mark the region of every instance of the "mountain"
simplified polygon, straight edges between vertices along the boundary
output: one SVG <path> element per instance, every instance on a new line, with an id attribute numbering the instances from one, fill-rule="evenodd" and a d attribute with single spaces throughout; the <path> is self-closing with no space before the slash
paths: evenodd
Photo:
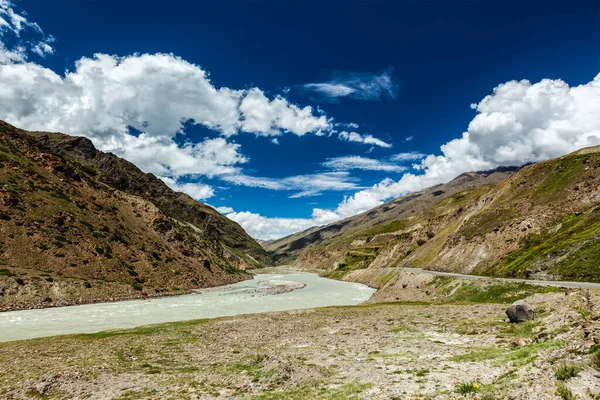
<path id="1" fill-rule="evenodd" d="M 367 229 L 380 226 L 412 216 L 432 206 L 447 197 L 466 190 L 498 182 L 505 179 L 519 168 L 503 168 L 492 171 L 464 173 L 448 183 L 434 186 L 425 190 L 397 198 L 370 210 L 334 223 L 319 227 L 313 227 L 306 230 L 280 239 L 262 242 L 261 244 L 280 264 L 296 260 L 301 253 L 305 253 L 307 249 L 314 247 L 321 248 L 337 239 L 347 238 Z M 384 229 L 393 229 L 392 225 Z"/>
<path id="2" fill-rule="evenodd" d="M 97 150 L 89 139 L 54 133 L 23 131 L 0 120 L 0 310 L 14 308 L 37 307 L 180 293 L 191 289 L 231 283 L 250 278 L 243 270 L 272 265 L 269 256 L 239 225 L 185 194 L 175 192 L 153 175 L 144 173 L 131 163 L 114 155 Z"/>
<path id="3" fill-rule="evenodd" d="M 515 171 L 502 171 L 463 174 L 449 183 L 396 199 L 357 216 L 322 227 L 315 228 L 263 245 L 281 263 L 291 263 L 300 268 L 326 269 L 332 277 L 359 276 L 361 271 L 407 266 L 446 271 L 497 276 L 600 281 L 599 264 L 600 248 L 600 147 L 592 147 L 555 159 L 528 165 Z"/>

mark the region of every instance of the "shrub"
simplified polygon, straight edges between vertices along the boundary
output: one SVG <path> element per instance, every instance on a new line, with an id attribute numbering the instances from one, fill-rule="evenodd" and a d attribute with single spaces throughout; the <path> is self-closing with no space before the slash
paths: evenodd
<path id="1" fill-rule="evenodd" d="M 576 400 L 576 398 L 568 387 L 562 383 L 561 383 L 557 386 L 556 395 L 557 395 L 564 400 Z"/>
<path id="2" fill-rule="evenodd" d="M 141 284 L 137 282 L 133 282 L 132 284 L 131 282 L 131 285 L 135 290 L 140 291 L 142 290 L 142 286 Z"/>
<path id="3" fill-rule="evenodd" d="M 457 386 L 456 391 L 457 393 L 465 395 L 466 394 L 470 394 L 479 392 L 481 387 L 480 386 L 477 382 L 467 382 L 465 383 L 461 383 L 461 384 Z"/>
<path id="4" fill-rule="evenodd" d="M 11 219 L 11 217 L 5 213 L 0 213 L 0 218 L 1 220 L 10 221 Z"/>
<path id="5" fill-rule="evenodd" d="M 55 257 L 64 258 L 65 256 L 65 254 L 61 253 L 55 253 Z"/>
<path id="6" fill-rule="evenodd" d="M 46 297 L 44 300 L 44 302 L 48 303 L 52 302 L 52 299 L 50 297 Z"/>
<path id="7" fill-rule="evenodd" d="M 421 246 L 426 243 L 426 241 L 422 239 L 418 239 L 417 241 L 417 245 L 420 246 Z"/>
<path id="8" fill-rule="evenodd" d="M 600 370 L 600 349 L 598 349 L 592 353 L 591 358 L 591 363 L 593 367 L 599 370 Z"/>
<path id="9" fill-rule="evenodd" d="M 15 279 L 18 284 L 22 286 L 25 285 L 25 281 L 24 283 L 23 279 L 19 278 L 17 278 Z"/>
<path id="10" fill-rule="evenodd" d="M 1 269 L 0 270 L 0 276 L 7 276 L 9 277 L 14 276 L 16 275 L 9 270 L 10 269 L 3 268 Z"/>
<path id="11" fill-rule="evenodd" d="M 106 238 L 106 236 L 99 232 L 94 232 L 91 234 L 97 238 L 102 239 Z"/>
<path id="12" fill-rule="evenodd" d="M 61 235 L 57 235 L 56 237 L 55 235 L 55 239 L 60 242 L 65 242 L 67 241 L 66 237 L 65 237 Z"/>
<path id="13" fill-rule="evenodd" d="M 93 228 L 93 225 L 87 221 L 85 220 L 79 220 L 79 223 L 90 228 Z"/>
<path id="14" fill-rule="evenodd" d="M 563 365 L 554 369 L 554 371 L 556 378 L 562 381 L 566 381 L 572 378 L 577 376 L 581 370 L 579 367 L 572 365 Z"/>
<path id="15" fill-rule="evenodd" d="M 97 245 L 95 249 L 98 254 L 104 254 L 104 249 L 102 247 L 98 246 Z"/>
<path id="16" fill-rule="evenodd" d="M 434 237 L 436 235 L 432 232 L 428 231 L 427 233 L 427 237 L 430 239 Z"/>
<path id="17" fill-rule="evenodd" d="M 32 236 L 35 234 L 32 232 L 26 232 L 26 236 Z"/>

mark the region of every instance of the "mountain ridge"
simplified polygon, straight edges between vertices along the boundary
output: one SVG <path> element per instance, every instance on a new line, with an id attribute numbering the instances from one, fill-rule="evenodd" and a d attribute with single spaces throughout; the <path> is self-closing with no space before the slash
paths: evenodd
<path id="1" fill-rule="evenodd" d="M 56 133 L 24 131 L 0 120 L 0 310 L 74 304 L 101 301 L 185 293 L 195 288 L 215 286 L 250 278 L 245 269 L 272 265 L 269 256 L 237 223 L 226 218 L 211 207 L 196 201 L 186 194 L 175 192 L 153 175 L 142 172 L 135 165 L 112 154 L 97 150 L 89 139 Z"/>
<path id="2" fill-rule="evenodd" d="M 596 243 L 600 237 L 600 146 L 581 149 L 561 157 L 524 166 L 484 182 L 474 173 L 463 174 L 448 183 L 395 199 L 364 213 L 324 227 L 314 228 L 264 245 L 278 263 L 290 263 L 298 269 L 324 269 L 330 277 L 351 280 L 371 275 L 370 281 L 362 281 L 377 287 L 393 284 L 395 267 L 416 267 L 449 272 L 473 273 L 491 276 L 529 278 L 599 281 L 600 277 L 594 262 L 600 251 Z M 448 190 L 462 179 L 470 180 L 461 190 Z"/>

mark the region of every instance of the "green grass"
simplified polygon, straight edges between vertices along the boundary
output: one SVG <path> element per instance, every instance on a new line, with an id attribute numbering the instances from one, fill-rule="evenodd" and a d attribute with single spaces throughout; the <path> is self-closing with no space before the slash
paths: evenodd
<path id="1" fill-rule="evenodd" d="M 338 387 L 333 387 L 327 386 L 319 382 L 304 382 L 299 385 L 289 389 L 283 390 L 274 390 L 251 396 L 250 399 L 255 400 L 286 400 L 323 399 L 334 400 L 359 399 L 362 392 L 373 385 L 369 384 L 364 384 L 357 381 L 353 381 L 342 385 Z"/>
<path id="2" fill-rule="evenodd" d="M 374 236 L 379 234 L 396 232 L 397 231 L 407 229 L 411 225 L 407 219 L 400 219 L 402 220 L 397 220 L 384 224 L 374 226 L 374 227 L 356 232 L 353 236 L 356 237 L 361 237 L 365 236 L 367 237 Z"/>
<path id="3" fill-rule="evenodd" d="M 520 215 L 517 210 L 507 205 L 503 205 L 494 209 L 485 209 L 472 217 L 460 229 L 458 233 L 460 235 L 464 235 L 466 239 L 470 239 L 478 235 L 484 235 L 492 231 L 505 223 L 514 219 Z"/>
<path id="4" fill-rule="evenodd" d="M 560 383 L 557 387 L 556 394 L 558 396 L 562 399 L 565 400 L 577 400 L 577 398 L 573 395 L 571 391 L 564 383 Z"/>
<path id="5" fill-rule="evenodd" d="M 554 370 L 555 375 L 558 380 L 565 381 L 577 376 L 581 370 L 582 369 L 578 367 L 573 365 L 563 365 L 556 367 Z"/>
<path id="6" fill-rule="evenodd" d="M 71 335 L 74 337 L 80 339 L 91 340 L 102 339 L 120 336 L 141 336 L 158 335 L 156 334 L 179 332 L 187 334 L 186 328 L 198 326 L 209 322 L 211 319 L 200 319 L 196 320 L 184 321 L 176 322 L 145 326 L 129 329 L 104 331 L 95 333 Z"/>
<path id="7" fill-rule="evenodd" d="M 467 383 L 462 383 L 458 385 L 455 391 L 460 394 L 464 395 L 477 393 L 481 390 L 481 386 L 479 383 L 475 382 L 465 382 Z"/>
<path id="8" fill-rule="evenodd" d="M 539 169 L 546 173 L 544 179 L 536 185 L 532 198 L 539 203 L 548 203 L 560 197 L 564 196 L 564 190 L 573 183 L 578 181 L 580 176 L 585 170 L 585 163 L 590 157 L 590 155 L 572 155 L 561 159 L 553 160 L 537 165 Z"/>
<path id="9" fill-rule="evenodd" d="M 449 301 L 482 303 L 493 303 L 508 304 L 524 298 L 536 293 L 547 293 L 560 291 L 558 287 L 531 285 L 524 283 L 502 283 L 487 285 L 478 285 L 476 282 L 464 283 L 450 295 L 454 287 L 452 283 L 455 281 L 455 278 L 437 276 L 430 284 L 449 296 L 446 300 Z"/>
<path id="10" fill-rule="evenodd" d="M 511 362 L 517 365 L 525 365 L 531 362 L 537 357 L 537 353 L 543 350 L 555 348 L 560 346 L 562 342 L 554 341 L 548 341 L 534 344 L 513 350 L 511 350 L 504 348 L 488 348 L 474 351 L 464 354 L 451 357 L 447 360 L 457 362 L 477 362 L 494 360 L 499 366 Z"/>
<path id="11" fill-rule="evenodd" d="M 475 272 L 498 276 L 525 277 L 527 272 L 541 268 L 566 279 L 594 281 L 600 281 L 600 272 L 597 261 L 600 257 L 600 208 L 594 208 L 577 215 L 570 215 L 553 224 L 554 228 L 560 226 L 557 231 L 551 228 L 538 235 L 528 235 L 521 239 L 521 248 L 493 266 Z"/>

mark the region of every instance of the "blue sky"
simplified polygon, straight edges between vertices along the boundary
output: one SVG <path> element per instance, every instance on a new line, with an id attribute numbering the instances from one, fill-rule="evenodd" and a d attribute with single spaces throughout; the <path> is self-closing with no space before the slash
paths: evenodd
<path id="1" fill-rule="evenodd" d="M 0 117 L 23 128 L 56 130 L 90 137 L 102 149 L 115 152 L 163 178 L 168 184 L 218 208 L 258 238 L 274 238 L 317 224 L 328 223 L 368 209 L 398 195 L 446 181 L 463 172 L 541 160 L 588 145 L 600 143 L 598 86 L 600 29 L 598 1 L 584 0 L 566 2 L 470 0 L 388 1 L 182 1 L 93 0 L 15 1 L 0 0 L 0 86 Z"/>

